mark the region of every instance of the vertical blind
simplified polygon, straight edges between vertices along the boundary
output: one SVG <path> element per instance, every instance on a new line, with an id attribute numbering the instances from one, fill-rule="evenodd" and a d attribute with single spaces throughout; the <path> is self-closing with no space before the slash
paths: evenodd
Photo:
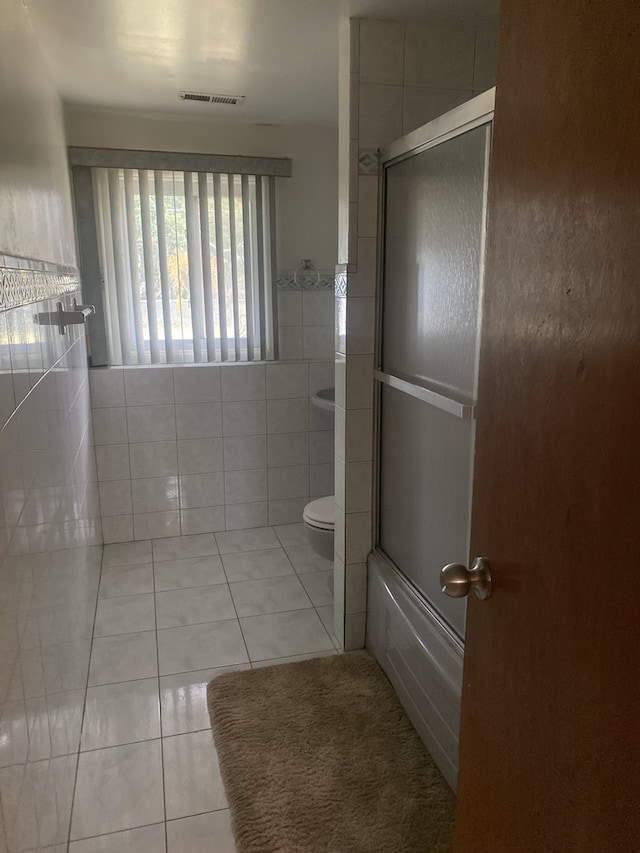
<path id="1" fill-rule="evenodd" d="M 110 364 L 247 361 L 276 358 L 275 225 L 275 178 L 270 176 L 112 168 L 92 168 L 98 243 L 104 286 L 105 325 Z"/>

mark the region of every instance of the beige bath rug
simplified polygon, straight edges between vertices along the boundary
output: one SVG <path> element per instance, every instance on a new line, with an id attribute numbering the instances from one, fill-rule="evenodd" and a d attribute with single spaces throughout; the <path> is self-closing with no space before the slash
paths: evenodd
<path id="1" fill-rule="evenodd" d="M 209 710 L 239 853 L 444 853 L 452 847 L 454 796 L 425 749 L 380 667 L 366 652 L 358 652 L 221 675 L 208 686 Z"/>

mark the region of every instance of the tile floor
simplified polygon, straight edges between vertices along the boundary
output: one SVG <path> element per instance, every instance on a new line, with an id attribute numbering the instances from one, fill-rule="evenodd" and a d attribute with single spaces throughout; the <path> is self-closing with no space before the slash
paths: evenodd
<path id="1" fill-rule="evenodd" d="M 332 628 L 331 564 L 314 555 L 305 543 L 301 524 L 104 546 L 83 713 L 64 716 L 64 708 L 46 718 L 59 720 L 61 747 L 46 760 L 1 768 L 0 791 L 4 813 L 16 811 L 6 824 L 8 851 L 47 850 L 56 853 L 190 853 L 206 849 L 229 853 L 235 849 L 206 706 L 206 683 L 218 673 L 336 652 Z M 79 686 L 73 678 L 74 668 L 86 667 L 87 643 L 78 643 L 78 662 L 71 653 L 73 642 L 50 649 L 65 648 L 65 661 L 56 660 L 45 670 L 60 679 L 60 691 Z M 39 847 L 21 837 L 19 812 L 24 806 L 26 788 L 37 816 Z M 48 834 L 41 824 L 50 819 L 55 830 Z M 45 702 L 55 702 L 56 694 L 46 689 Z M 56 838 L 52 847 L 41 844 L 45 837 Z"/>

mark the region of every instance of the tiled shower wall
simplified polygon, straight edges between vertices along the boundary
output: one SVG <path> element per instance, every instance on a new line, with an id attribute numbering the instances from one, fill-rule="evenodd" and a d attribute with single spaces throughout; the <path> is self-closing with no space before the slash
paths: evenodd
<path id="1" fill-rule="evenodd" d="M 335 632 L 347 650 L 364 646 L 366 617 L 366 559 L 372 545 L 373 393 L 378 194 L 378 149 L 494 85 L 497 41 L 496 21 L 490 19 L 474 28 L 408 25 L 400 22 L 351 19 L 341 33 L 339 110 L 339 262 L 336 278 L 336 431 Z"/>
<path id="2" fill-rule="evenodd" d="M 311 405 L 309 397 L 322 388 L 333 387 L 334 293 L 329 290 L 317 291 L 285 291 L 278 294 L 281 360 L 272 363 L 108 368 L 95 369 L 90 372 L 95 442 L 104 542 L 116 542 L 300 522 L 304 506 L 311 498 L 333 494 L 334 454 L 333 414 Z"/>

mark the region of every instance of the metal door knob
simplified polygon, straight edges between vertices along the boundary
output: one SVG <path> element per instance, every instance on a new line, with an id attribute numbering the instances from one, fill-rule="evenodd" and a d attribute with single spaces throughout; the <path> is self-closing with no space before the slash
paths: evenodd
<path id="1" fill-rule="evenodd" d="M 491 593 L 491 576 L 488 562 L 481 557 L 477 557 L 469 570 L 465 565 L 455 563 L 446 565 L 440 572 L 440 580 L 442 591 L 447 595 L 454 598 L 466 597 L 472 588 L 479 599 L 483 600 L 489 598 Z"/>

